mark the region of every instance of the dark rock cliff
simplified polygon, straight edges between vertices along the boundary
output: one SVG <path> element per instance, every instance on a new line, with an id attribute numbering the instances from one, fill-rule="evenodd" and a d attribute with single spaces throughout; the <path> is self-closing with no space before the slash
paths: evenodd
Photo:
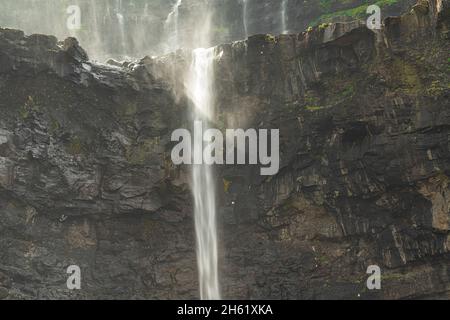
<path id="1" fill-rule="evenodd" d="M 189 193 L 173 179 L 169 179 L 168 160 L 164 158 L 171 129 L 177 126 L 179 110 L 165 85 L 155 80 L 139 66 L 131 66 L 127 70 L 90 64 L 74 38 L 58 44 L 54 37 L 35 35 L 26 37 L 19 31 L 1 29 L 0 42 L 1 79 L 0 184 L 0 224 L 1 232 L 0 285 L 10 298 L 59 298 L 72 296 L 63 286 L 66 276 L 64 270 L 69 264 L 78 264 L 83 271 L 83 291 L 77 296 L 89 298 L 167 298 L 196 296 L 195 270 L 195 255 Z"/>
<path id="2" fill-rule="evenodd" d="M 231 185 L 224 197 L 223 215 L 225 227 L 224 264 L 234 272 L 225 272 L 223 282 L 246 288 L 250 297 L 303 298 L 350 298 L 360 296 L 383 298 L 449 297 L 449 194 L 448 181 L 449 159 L 449 9 L 448 2 L 421 1 L 409 14 L 398 18 L 389 18 L 382 32 L 374 33 L 359 24 L 336 24 L 301 34 L 276 37 L 252 36 L 247 43 L 237 43 L 218 47 L 224 52 L 218 67 L 218 110 L 225 110 L 225 127 L 253 127 L 280 128 L 282 169 L 276 177 L 261 181 L 256 170 L 224 167 L 223 178 Z M 372 264 L 381 266 L 384 273 L 383 291 L 372 293 L 365 291 L 365 269 Z M 242 279 L 249 279 L 247 285 L 242 285 Z"/>
<path id="3" fill-rule="evenodd" d="M 176 26 L 167 24 L 168 17 L 179 0 L 122 0 L 118 1 L 104 0 L 74 0 L 70 2 L 49 0 L 4 0 L 0 5 L 0 26 L 24 30 L 28 33 L 36 33 L 51 34 L 59 37 L 76 36 L 84 48 L 90 51 L 92 58 L 102 61 L 111 57 L 120 58 L 156 55 L 175 50 L 168 42 L 168 38 L 177 37 L 178 47 L 189 47 L 192 43 L 192 36 L 196 30 L 196 25 L 205 19 L 204 9 L 207 5 L 214 14 L 212 25 L 213 45 L 244 39 L 249 35 L 260 33 L 280 34 L 285 28 L 292 33 L 304 31 L 308 26 L 325 22 L 354 20 L 366 17 L 366 9 L 368 4 L 366 0 L 229 0 L 182 0 L 179 4 Z M 383 17 L 402 14 L 416 0 L 378 0 L 373 2 L 381 7 Z M 80 6 L 81 29 L 69 31 L 66 26 L 69 15 L 66 11 L 69 4 Z M 177 35 L 171 34 L 176 30 Z"/>
<path id="4" fill-rule="evenodd" d="M 384 29 L 375 33 L 359 23 L 323 25 L 303 34 L 275 36 L 257 35 L 246 41 L 217 46 L 216 81 L 217 128 L 280 128 L 281 171 L 272 178 L 259 176 L 259 167 L 235 166 L 218 167 L 221 285 L 224 298 L 320 299 L 325 298 L 450 298 L 450 197 L 449 40 L 450 8 L 448 0 L 420 1 L 407 15 L 386 19 Z M 38 35 L 25 36 L 21 31 L 0 29 L 0 261 L 0 298 L 198 298 L 198 291 L 191 198 L 188 183 L 188 168 L 173 166 L 170 160 L 172 130 L 188 124 L 189 103 L 172 82 L 189 60 L 184 52 L 116 67 L 92 64 L 73 37 L 59 43 L 55 37 Z M 367 266 L 379 264 L 383 273 L 381 291 L 368 291 L 365 284 Z M 82 268 L 82 291 L 66 290 L 66 268 L 74 263 Z"/>

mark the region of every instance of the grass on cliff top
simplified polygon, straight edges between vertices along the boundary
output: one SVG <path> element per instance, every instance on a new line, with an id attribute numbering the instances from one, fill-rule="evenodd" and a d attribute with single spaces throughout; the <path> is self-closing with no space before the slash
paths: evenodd
<path id="1" fill-rule="evenodd" d="M 373 4 L 377 5 L 381 8 L 387 6 L 393 5 L 398 3 L 398 0 L 379 0 L 375 2 L 371 2 L 367 0 L 365 4 L 355 7 L 347 9 L 334 12 L 328 12 L 331 7 L 331 0 L 321 0 L 320 3 L 321 7 L 327 12 L 318 18 L 311 22 L 310 26 L 315 26 L 321 23 L 326 23 L 333 22 L 336 18 L 341 17 L 349 17 L 355 19 L 363 18 L 367 15 L 366 11 L 368 6 Z"/>

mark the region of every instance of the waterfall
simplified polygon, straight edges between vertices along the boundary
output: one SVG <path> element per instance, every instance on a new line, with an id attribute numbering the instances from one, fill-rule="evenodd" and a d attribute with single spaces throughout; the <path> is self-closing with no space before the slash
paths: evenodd
<path id="1" fill-rule="evenodd" d="M 200 287 L 200 297 L 207 300 L 216 299 L 220 299 L 218 276 L 218 260 L 216 212 L 215 179 L 213 169 L 210 165 L 202 164 L 194 164 L 192 170 L 192 190 L 194 198 L 194 204 L 196 236 L 197 244 L 197 258 Z M 214 114 L 213 105 L 213 89 L 212 85 L 214 54 L 214 48 L 208 49 L 197 49 L 192 52 L 192 61 L 189 73 L 190 80 L 187 89 L 190 97 L 195 107 L 193 118 L 196 122 L 196 127 L 200 122 L 203 130 L 208 129 L 208 121 L 212 119 Z M 194 146 L 193 155 L 194 159 L 202 159 L 203 155 L 203 146 Z"/>
<path id="2" fill-rule="evenodd" d="M 167 51 L 173 51 L 179 47 L 180 45 L 178 29 L 179 8 L 183 0 L 177 0 L 171 11 L 167 17 L 164 25 L 164 29 L 166 34 L 167 40 Z"/>
<path id="3" fill-rule="evenodd" d="M 121 13 L 116 13 L 116 14 L 118 21 L 120 30 L 120 34 L 121 44 L 122 54 L 126 52 L 125 32 L 125 28 L 124 17 Z"/>
<path id="4" fill-rule="evenodd" d="M 212 155 L 203 155 L 203 146 L 194 145 L 193 152 L 194 163 L 192 167 L 192 190 L 194 201 L 194 209 L 197 250 L 197 259 L 201 300 L 216 300 L 220 299 L 218 272 L 218 248 L 216 214 L 216 202 L 215 177 L 213 167 L 204 163 L 212 158 Z M 208 123 L 214 119 L 214 68 L 215 48 L 206 49 L 200 48 L 192 51 L 192 60 L 186 78 L 186 93 L 194 105 L 192 117 L 194 121 L 194 132 L 198 133 L 209 128 Z M 211 21 L 211 15 L 207 8 L 205 15 L 205 20 L 198 24 L 195 31 L 197 35 L 194 39 L 193 47 L 210 45 Z M 197 137 L 194 141 L 203 141 L 202 137 Z M 197 164 L 202 162 L 198 160 L 204 159 L 203 164 Z"/>
<path id="5" fill-rule="evenodd" d="M 68 1 L 42 0 L 14 0 L 18 3 L 15 11 L 5 10 L 13 27 L 21 27 L 29 33 L 36 32 L 56 35 L 63 39 L 73 31 L 67 29 L 66 19 L 68 18 L 66 7 L 67 3 L 79 4 L 81 11 L 82 30 L 76 34 L 80 39 L 80 43 L 87 48 L 90 55 L 96 59 L 112 57 L 124 58 L 128 54 L 152 54 L 146 44 L 152 39 L 151 35 L 160 29 L 150 30 L 148 26 L 160 26 L 152 10 L 156 1 L 124 1 L 120 0 L 96 1 L 76 0 Z M 181 34 L 180 10 L 185 2 L 176 0 L 164 23 L 166 40 L 170 49 L 176 49 L 185 44 L 189 48 L 200 48 L 192 51 L 192 59 L 186 68 L 186 75 L 180 75 L 185 82 L 185 92 L 194 106 L 191 118 L 197 123 L 202 123 L 203 129 L 209 128 L 208 123 L 214 121 L 214 64 L 215 52 L 213 48 L 208 49 L 211 45 L 211 0 L 192 1 L 195 5 L 188 20 L 191 24 L 186 27 L 191 36 L 183 38 Z M 205 164 L 192 165 L 192 190 L 194 206 L 194 214 L 200 294 L 201 299 L 220 299 L 218 264 L 217 213 L 216 194 L 215 186 L 217 182 L 213 166 Z M 140 9 L 146 20 L 141 33 L 135 31 L 137 22 L 132 24 L 133 15 L 137 15 Z M 244 0 L 244 24 L 247 32 L 247 0 Z M 194 149 L 195 158 L 201 157 L 203 148 Z M 198 4 L 205 3 L 203 10 Z M 0 9 L 4 9 L 7 5 L 0 5 Z M 34 10 L 23 10 L 28 7 Z M 160 46 L 155 43 L 155 48 Z"/>
<path id="6" fill-rule="evenodd" d="M 288 33 L 287 22 L 287 8 L 288 0 L 282 0 L 281 9 L 281 33 L 284 34 Z"/>
<path id="7" fill-rule="evenodd" d="M 248 36 L 248 29 L 247 14 L 247 10 L 248 0 L 242 0 L 243 2 L 243 22 L 245 38 L 249 37 Z"/>
<path id="8" fill-rule="evenodd" d="M 116 5 L 116 15 L 118 22 L 119 29 L 120 35 L 121 54 L 126 56 L 126 43 L 125 24 L 124 17 L 122 13 L 122 2 L 121 0 L 117 0 Z"/>
<path id="9" fill-rule="evenodd" d="M 88 48 L 90 54 L 93 54 L 98 57 L 102 55 L 103 54 L 104 56 L 102 41 L 101 30 L 98 19 L 98 13 L 97 2 L 93 0 L 92 5 L 92 12 L 93 22 L 92 29 L 93 27 L 94 40 L 90 48 Z"/>

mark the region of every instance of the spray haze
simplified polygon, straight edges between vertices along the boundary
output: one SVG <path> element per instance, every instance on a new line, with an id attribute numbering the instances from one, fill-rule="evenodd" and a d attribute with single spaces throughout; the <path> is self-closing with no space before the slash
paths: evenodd
<path id="1" fill-rule="evenodd" d="M 194 199 L 194 209 L 197 251 L 197 259 L 201 299 L 214 300 L 220 299 L 218 270 L 217 219 L 216 191 L 214 171 L 212 166 L 205 164 L 193 164 L 192 169 L 192 191 Z M 213 84 L 215 49 L 209 48 L 211 41 L 211 10 L 206 1 L 202 14 L 205 19 L 196 26 L 192 39 L 191 47 L 198 48 L 192 51 L 191 65 L 185 77 L 186 94 L 193 103 L 193 109 L 192 120 L 207 130 L 209 123 L 214 117 L 214 93 Z M 203 163 L 194 159 L 203 159 L 203 147 L 196 145 L 193 152 L 194 163 Z"/>

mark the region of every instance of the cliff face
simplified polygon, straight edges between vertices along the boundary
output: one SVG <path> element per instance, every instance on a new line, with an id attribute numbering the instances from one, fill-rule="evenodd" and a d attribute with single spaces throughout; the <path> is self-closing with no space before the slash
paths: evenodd
<path id="1" fill-rule="evenodd" d="M 260 181 L 256 170 L 225 167 L 222 176 L 231 186 L 224 197 L 225 232 L 229 234 L 224 246 L 224 263 L 233 271 L 224 273 L 224 282 L 242 286 L 242 279 L 250 279 L 247 287 L 251 297 L 302 298 L 357 297 L 359 292 L 363 297 L 394 298 L 437 296 L 449 298 L 449 221 L 448 173 L 449 165 L 448 126 L 449 120 L 448 23 L 448 2 L 429 2 L 421 2 L 408 14 L 400 18 L 389 18 L 383 32 L 373 33 L 363 26 L 337 24 L 297 36 L 291 35 L 274 38 L 262 36 L 251 37 L 248 42 L 218 47 L 224 52 L 218 67 L 218 110 L 225 110 L 225 127 L 253 127 L 280 128 L 282 169 L 275 178 Z M 365 269 L 373 263 L 383 269 L 383 290 L 374 294 L 365 290 Z"/>
<path id="2" fill-rule="evenodd" d="M 180 126 L 176 116 L 180 111 L 167 87 L 154 79 L 139 66 L 130 66 L 129 70 L 90 64 L 74 38 L 58 45 L 55 38 L 46 36 L 25 36 L 20 31 L 1 30 L 1 73 L 0 190 L 1 234 L 0 285 L 3 298 L 59 298 L 75 296 L 81 298 L 156 298 L 195 297 L 197 286 L 195 282 L 195 256 L 189 194 L 185 187 L 177 184 L 175 179 L 169 179 L 168 161 L 165 155 L 171 131 Z M 65 269 L 72 264 L 78 264 L 83 271 L 84 291 L 70 294 L 65 288 Z"/>
<path id="3" fill-rule="evenodd" d="M 247 6 L 247 15 L 241 21 L 247 20 L 247 28 L 248 34 L 267 33 L 279 34 L 286 30 L 298 32 L 305 30 L 308 26 L 312 26 L 317 24 L 335 21 L 350 21 L 365 17 L 368 4 L 365 0 L 351 0 L 347 1 L 331 0 L 312 1 L 304 0 L 246 0 Z M 380 6 L 383 17 L 400 14 L 406 11 L 416 0 L 385 1 L 381 0 L 372 2 Z M 244 1 L 230 1 L 235 8 Z M 285 22 L 285 26 L 283 26 L 283 18 Z M 284 10 L 284 19 L 282 16 Z M 283 4 L 285 7 L 283 11 Z"/>
<path id="4" fill-rule="evenodd" d="M 409 14 L 386 20 L 384 30 L 374 33 L 358 23 L 334 24 L 296 35 L 254 36 L 245 41 L 217 46 L 218 59 L 215 66 L 217 128 L 280 128 L 281 171 L 272 178 L 259 176 L 259 167 L 233 166 L 218 167 L 221 283 L 224 298 L 449 298 L 450 275 L 449 104 L 449 1 L 420 1 Z M 54 36 L 26 36 L 18 30 L 0 29 L 0 223 L 0 298 L 198 298 L 198 292 L 192 208 L 187 167 L 173 167 L 170 158 L 172 130 L 188 125 L 189 102 L 172 82 L 190 59 L 184 52 L 116 67 L 92 64 L 73 37 L 58 43 Z M 380 265 L 383 274 L 381 291 L 367 291 L 365 282 L 368 265 Z M 82 269 L 82 291 L 66 290 L 66 268 L 74 263 Z"/>
<path id="5" fill-rule="evenodd" d="M 347 21 L 366 17 L 367 0 L 323 0 L 319 1 L 299 0 L 184 0 L 125 0 L 118 1 L 104 0 L 93 1 L 89 0 L 56 1 L 52 0 L 4 0 L 0 5 L 0 26 L 19 29 L 29 33 L 52 34 L 60 38 L 74 35 L 94 59 L 101 61 L 111 58 L 141 57 L 147 55 L 159 55 L 166 52 L 174 51 L 177 47 L 189 47 L 192 42 L 192 36 L 196 29 L 196 24 L 205 20 L 204 7 L 209 6 L 214 15 L 212 21 L 213 45 L 244 39 L 249 35 L 264 33 L 279 34 L 287 30 L 293 33 L 303 31 L 310 25 L 333 21 Z M 382 8 L 383 17 L 402 14 L 416 0 L 380 0 L 375 2 Z M 80 29 L 70 31 L 67 27 L 67 20 L 70 15 L 66 12 L 69 5 L 78 5 L 80 9 Z M 171 47 L 169 39 L 176 40 L 180 46 Z M 177 10 L 173 9 L 179 4 Z"/>

